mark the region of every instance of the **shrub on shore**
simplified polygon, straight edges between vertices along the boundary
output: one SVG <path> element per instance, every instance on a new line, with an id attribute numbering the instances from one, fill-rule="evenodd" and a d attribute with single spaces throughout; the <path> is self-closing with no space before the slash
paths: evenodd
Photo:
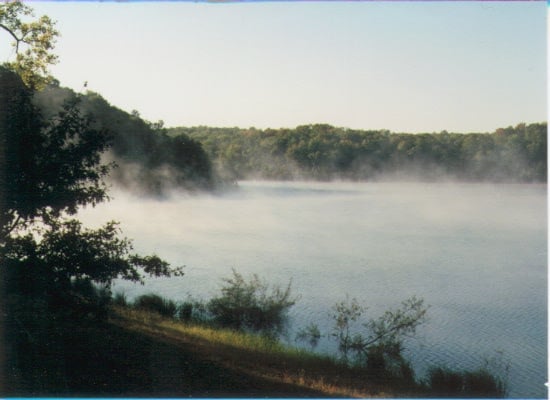
<path id="1" fill-rule="evenodd" d="M 133 303 L 133 307 L 137 309 L 149 311 L 156 313 L 162 316 L 172 318 L 176 316 L 177 306 L 175 302 L 171 300 L 167 299 L 155 294 L 148 294 L 137 297 Z"/>
<path id="2" fill-rule="evenodd" d="M 277 337 L 285 330 L 288 322 L 287 315 L 288 311 L 295 303 L 297 298 L 291 295 L 291 283 L 284 289 L 277 286 L 269 288 L 268 284 L 260 280 L 258 276 L 254 274 L 248 281 L 239 273 L 233 270 L 233 277 L 223 279 L 225 283 L 221 290 L 221 295 L 212 299 L 206 304 L 206 308 L 214 323 L 220 326 L 237 330 L 257 332 L 270 336 Z"/>
<path id="3" fill-rule="evenodd" d="M 484 368 L 472 371 L 457 371 L 439 367 L 435 367 L 429 371 L 427 384 L 431 393 L 437 397 L 452 397 L 473 398 L 478 397 L 502 398 L 506 396 L 507 390 L 505 382 L 501 379 Z"/>

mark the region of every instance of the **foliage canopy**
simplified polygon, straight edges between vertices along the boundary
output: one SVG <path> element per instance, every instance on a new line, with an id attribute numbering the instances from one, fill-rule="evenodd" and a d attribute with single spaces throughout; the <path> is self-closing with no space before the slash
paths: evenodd
<path id="1" fill-rule="evenodd" d="M 101 164 L 101 155 L 110 145 L 110 136 L 106 130 L 95 129 L 90 118 L 83 116 L 78 106 L 78 99 L 68 102 L 59 113 L 46 121 L 32 102 L 32 91 L 25 86 L 17 74 L 5 68 L 0 68 L 0 108 L 2 112 L 0 120 L 0 172 L 0 190 L 2 197 L 0 250 L 4 261 L 9 261 L 1 267 L 11 269 L 8 278 L 13 274 L 28 277 L 28 270 L 50 282 L 46 285 L 54 291 L 68 290 L 73 281 L 83 280 L 108 285 L 117 277 L 137 281 L 141 281 L 141 272 L 156 276 L 176 274 L 181 275 L 181 269 L 171 269 L 168 264 L 156 256 L 142 257 L 131 253 L 132 249 L 130 240 L 118 238 L 120 233 L 116 223 L 111 222 L 96 230 L 84 229 L 79 221 L 66 218 L 76 213 L 79 207 L 86 205 L 94 205 L 106 199 L 106 186 L 103 179 L 109 171 L 109 165 Z"/>
<path id="2" fill-rule="evenodd" d="M 0 66 L 0 108 L 1 172 L 0 183 L 2 191 L 2 203 L 1 218 L 2 236 L 6 235 L 18 225 L 40 218 L 45 222 L 64 213 L 75 214 L 78 207 L 87 204 L 96 204 L 106 199 L 106 187 L 102 180 L 109 171 L 109 166 L 100 164 L 101 154 L 109 147 L 109 135 L 107 131 L 92 128 L 90 119 L 81 115 L 76 101 L 67 103 L 60 112 L 49 120 L 45 120 L 32 102 L 32 91 L 25 87 L 18 75 Z"/>
<path id="3" fill-rule="evenodd" d="M 450 133 L 446 132 L 418 134 L 392 133 L 386 130 L 361 130 L 341 128 L 323 124 L 304 125 L 295 128 L 265 129 L 214 128 L 201 126 L 173 128 L 168 130 L 170 135 L 185 134 L 201 142 L 219 173 L 233 179 L 303 179 L 326 180 L 337 179 L 360 180 L 407 179 L 434 181 L 441 179 L 451 179 L 463 181 L 516 182 L 545 182 L 547 174 L 547 123 L 522 124 L 512 127 L 502 128 L 490 133 Z"/>
<path id="4" fill-rule="evenodd" d="M 93 128 L 98 129 L 108 129 L 112 136 L 111 146 L 106 153 L 109 158 L 115 161 L 118 167 L 113 169 L 108 179 L 125 189 L 142 194 L 162 195 L 171 190 L 183 189 L 191 191 L 198 190 L 211 190 L 219 183 L 213 171 L 210 159 L 199 142 L 184 134 L 169 137 L 161 122 L 149 122 L 142 119 L 137 112 L 128 113 L 111 105 L 100 94 L 89 91 L 80 96 L 67 88 L 51 85 L 35 94 L 34 100 L 45 116 L 55 116 L 63 107 L 64 102 L 79 98 L 79 110 L 94 117 Z"/>
<path id="5" fill-rule="evenodd" d="M 26 21 L 34 16 L 33 10 L 21 1 L 15 1 L 0 2 L 0 28 L 12 38 L 12 44 L 15 54 L 15 60 L 4 64 L 9 68 L 19 74 L 27 86 L 36 89 L 42 88 L 54 78 L 48 73 L 48 67 L 57 62 L 57 57 L 52 52 L 59 33 L 55 28 L 55 23 L 47 16 L 42 16 L 35 20 Z"/>

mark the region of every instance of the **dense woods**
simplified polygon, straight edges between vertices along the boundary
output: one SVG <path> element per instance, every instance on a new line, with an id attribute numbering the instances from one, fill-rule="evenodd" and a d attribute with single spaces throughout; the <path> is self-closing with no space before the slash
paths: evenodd
<path id="1" fill-rule="evenodd" d="M 493 182 L 545 182 L 547 178 L 547 123 L 518 124 L 514 127 L 500 128 L 491 133 L 450 133 L 446 132 L 417 134 L 395 133 L 385 130 L 356 130 L 321 124 L 303 125 L 293 129 L 217 128 L 204 126 L 165 128 L 162 121 L 152 122 L 143 120 L 136 110 L 129 113 L 111 105 L 100 95 L 89 91 L 82 95 L 54 84 L 35 94 L 34 101 L 46 117 L 50 117 L 60 110 L 65 101 L 78 98 L 81 111 L 91 116 L 97 129 L 107 129 L 112 136 L 112 146 L 103 157 L 117 164 L 109 179 L 126 188 L 141 193 L 160 195 L 171 189 L 198 190 L 212 190 L 226 183 L 243 179 L 304 180 L 417 180 L 430 181 L 445 180 Z"/>
<path id="2" fill-rule="evenodd" d="M 89 91 L 84 94 L 79 94 L 69 89 L 51 85 L 36 94 L 34 100 L 46 118 L 56 114 L 66 101 L 78 98 L 80 110 L 92 118 L 96 127 L 108 130 L 112 136 L 111 145 L 104 158 L 115 162 L 117 166 L 111 173 L 110 179 L 126 188 L 142 193 L 161 194 L 170 188 L 176 188 L 190 190 L 206 190 L 214 188 L 215 180 L 209 158 L 198 141 L 194 140 L 183 134 L 168 136 L 162 122 L 149 122 L 142 119 L 137 111 L 127 112 L 111 105 L 99 94 Z"/>
<path id="3" fill-rule="evenodd" d="M 546 182 L 547 136 L 547 123 L 536 123 L 527 125 L 522 123 L 514 127 L 501 128 L 492 133 L 476 133 L 466 134 L 442 132 L 438 133 L 414 134 L 394 133 L 384 130 L 358 130 L 339 128 L 324 124 L 305 125 L 290 129 L 253 129 L 196 127 L 168 129 L 168 134 L 175 136 L 184 134 L 202 143 L 219 173 L 230 179 L 311 179 L 322 180 L 343 179 L 356 180 L 417 179 L 426 180 L 453 179 L 465 181 L 514 182 Z"/>

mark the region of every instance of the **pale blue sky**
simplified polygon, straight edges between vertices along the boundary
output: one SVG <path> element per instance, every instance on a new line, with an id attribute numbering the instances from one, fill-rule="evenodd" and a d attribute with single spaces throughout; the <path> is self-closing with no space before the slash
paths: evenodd
<path id="1" fill-rule="evenodd" d="M 101 94 L 112 104 L 127 111 L 137 109 L 146 120 L 164 120 L 167 126 L 189 126 L 290 127 L 310 123 L 327 123 L 337 126 L 365 129 L 387 129 L 398 132 L 432 132 L 444 130 L 458 132 L 487 131 L 521 122 L 539 122 L 547 119 L 546 27 L 547 5 L 543 2 L 276 2 L 222 4 L 171 2 L 158 3 L 90 2 L 84 3 L 32 2 L 37 14 L 47 14 L 57 21 L 61 35 L 56 50 L 61 62 L 51 69 L 62 85 L 79 91 L 86 80 L 88 88 Z"/>

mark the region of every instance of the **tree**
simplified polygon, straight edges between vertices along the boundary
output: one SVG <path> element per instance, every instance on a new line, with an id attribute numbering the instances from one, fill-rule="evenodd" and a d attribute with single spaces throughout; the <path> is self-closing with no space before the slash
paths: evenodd
<path id="1" fill-rule="evenodd" d="M 182 275 L 182 268 L 173 268 L 157 256 L 141 256 L 133 253 L 130 240 L 120 237 L 120 230 L 114 221 L 98 229 L 87 229 L 72 217 L 82 205 L 94 205 L 108 198 L 103 179 L 111 168 L 101 163 L 101 155 L 110 146 L 110 133 L 95 128 L 89 117 L 83 116 L 78 106 L 78 98 L 66 104 L 60 112 L 46 120 L 32 102 L 33 90 L 27 87 L 17 73 L 0 66 L 0 302 L 0 325 L 6 327 L 0 340 L 5 353 L 0 355 L 0 366 L 6 366 L 0 373 L 8 375 L 4 387 L 41 394 L 49 385 L 58 394 L 66 375 L 66 352 L 64 344 L 74 331 L 90 323 L 95 325 L 106 317 L 111 283 L 116 277 L 141 282 L 145 274 L 156 276 Z M 26 382 L 21 387 L 17 382 L 20 376 Z"/>
<path id="2" fill-rule="evenodd" d="M 336 340 L 338 344 L 338 349 L 346 363 L 348 360 L 350 350 L 351 351 L 359 351 L 362 343 L 362 338 L 356 334 L 352 333 L 354 323 L 361 317 L 365 310 L 365 308 L 359 305 L 356 299 L 337 302 L 333 307 L 333 313 L 331 316 L 334 321 L 333 332 L 329 335 Z"/>
<path id="3" fill-rule="evenodd" d="M 98 229 L 85 229 L 80 222 L 74 219 L 55 221 L 44 227 L 37 227 L 30 233 L 23 236 L 10 237 L 6 242 L 4 254 L 9 258 L 15 260 L 34 276 L 47 275 L 57 291 L 70 290 L 71 283 L 75 281 L 90 281 L 109 287 L 114 279 L 120 278 L 136 282 L 143 282 L 143 278 L 139 271 L 141 270 L 152 276 L 164 276 L 172 274 L 180 275 L 180 269 L 170 269 L 168 263 L 155 256 L 141 256 L 131 253 L 132 247 L 131 241 L 126 238 L 119 238 L 120 231 L 118 224 L 112 221 Z M 41 240 L 34 239 L 37 233 L 41 236 Z"/>
<path id="4" fill-rule="evenodd" d="M 0 166 L 0 189 L 2 193 L 2 206 L 0 218 L 0 241 L 15 230 L 26 226 L 37 219 L 46 222 L 65 213 L 75 214 L 78 207 L 87 204 L 94 205 L 106 199 L 106 187 L 102 180 L 109 171 L 109 166 L 100 164 L 101 154 L 108 148 L 110 135 L 107 131 L 92 129 L 90 118 L 82 116 L 77 106 L 77 100 L 68 103 L 58 115 L 48 121 L 44 120 L 39 111 L 32 103 L 33 91 L 25 87 L 21 79 L 16 73 L 0 67 Z"/>
<path id="5" fill-rule="evenodd" d="M 141 280 L 140 270 L 154 276 L 181 274 L 181 269 L 170 269 L 167 264 L 155 256 L 141 257 L 131 253 L 132 248 L 130 240 L 118 238 L 119 231 L 116 224 L 112 222 L 97 230 L 85 230 L 77 220 L 67 218 L 75 214 L 80 206 L 94 205 L 108 198 L 103 180 L 111 166 L 101 164 L 101 155 L 109 146 L 110 135 L 106 131 L 93 129 L 90 118 L 82 116 L 76 101 L 69 102 L 60 113 L 49 121 L 45 121 L 31 102 L 32 91 L 26 88 L 16 74 L 0 67 L 0 88 L 10 89 L 2 93 L 0 106 L 7 113 L 0 121 L 1 156 L 3 174 L 0 181 L 2 197 L 0 249 L 3 256 L 20 265 L 28 264 L 31 260 L 42 267 L 34 272 L 48 275 L 59 284 L 58 290 L 63 290 L 72 279 L 83 279 L 107 285 L 117 277 L 137 281 Z"/>
<path id="6" fill-rule="evenodd" d="M 0 363 L 0 386 L 17 391 L 23 388 L 31 393 L 43 392 L 52 382 L 57 394 L 65 381 L 67 355 L 63 344 L 75 329 L 80 329 L 88 322 L 96 323 L 105 317 L 110 296 L 109 288 L 115 277 L 142 282 L 144 274 L 159 276 L 182 275 L 182 268 L 172 268 L 157 256 L 142 256 L 132 253 L 131 240 L 121 238 L 117 223 L 111 222 L 98 229 L 86 229 L 73 217 L 81 206 L 96 204 L 107 199 L 107 188 L 103 180 L 112 166 L 101 164 L 101 156 L 110 146 L 111 133 L 104 129 L 98 129 L 90 117 L 83 115 L 79 106 L 80 97 L 76 96 L 47 120 L 33 103 L 33 97 L 38 87 L 49 79 L 46 72 L 46 65 L 56 60 L 49 52 L 57 33 L 48 17 L 42 17 L 37 22 L 23 23 L 19 17 L 32 15 L 30 9 L 19 2 L 0 3 L 0 27 L 15 39 L 16 61 L 0 67 L 0 299 L 1 344 Z M 16 382 L 21 379 L 27 382 L 21 386 Z M 20 48 L 28 45 L 26 52 Z"/>
<path id="7" fill-rule="evenodd" d="M 55 28 L 55 23 L 47 16 L 42 16 L 38 19 L 27 22 L 23 19 L 34 16 L 32 9 L 18 0 L 0 3 L 0 28 L 6 32 L 12 39 L 12 44 L 15 54 L 15 60 L 5 64 L 8 68 L 18 73 L 28 87 L 37 89 L 54 80 L 48 71 L 48 67 L 57 62 L 57 57 L 52 52 L 59 33 Z"/>
<path id="8" fill-rule="evenodd" d="M 355 299 L 339 302 L 333 308 L 332 318 L 334 322 L 333 330 L 329 336 L 337 340 L 339 350 L 343 357 L 344 361 L 349 362 L 349 354 L 353 352 L 356 363 L 365 364 L 374 376 L 382 376 L 388 373 L 412 379 L 412 370 L 402 356 L 403 343 L 406 338 L 413 337 L 418 326 L 425 322 L 427 309 L 424 305 L 424 301 L 413 296 L 402 303 L 400 308 L 387 310 L 382 316 L 375 319 L 371 319 L 358 325 L 366 308 L 360 305 Z"/>

